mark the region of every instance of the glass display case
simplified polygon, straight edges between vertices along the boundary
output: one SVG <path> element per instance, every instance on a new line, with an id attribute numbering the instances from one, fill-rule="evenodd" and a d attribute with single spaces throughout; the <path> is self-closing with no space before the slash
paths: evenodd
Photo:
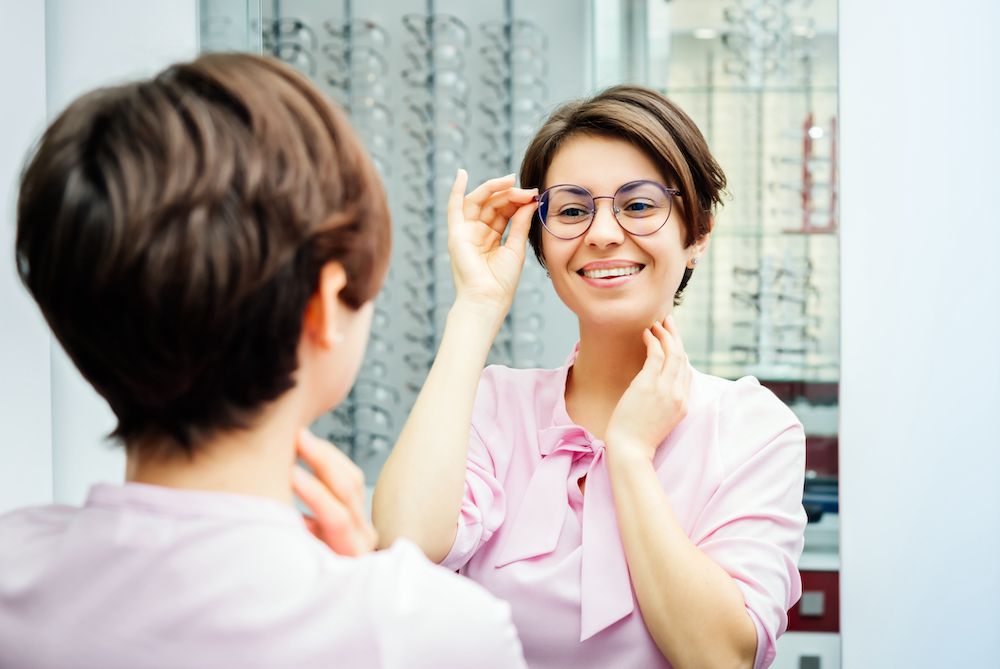
<path id="1" fill-rule="evenodd" d="M 690 282 L 676 317 L 693 365 L 704 372 L 733 379 L 752 374 L 784 400 L 799 417 L 807 433 L 807 477 L 803 500 L 809 519 L 802 562 L 804 597 L 789 614 L 789 631 L 775 667 L 839 667 L 838 448 L 839 318 L 837 3 L 832 0 L 595 0 L 592 34 L 595 89 L 626 81 L 655 87 L 684 109 L 697 123 L 726 174 L 728 196 L 717 215 L 708 254 Z"/>

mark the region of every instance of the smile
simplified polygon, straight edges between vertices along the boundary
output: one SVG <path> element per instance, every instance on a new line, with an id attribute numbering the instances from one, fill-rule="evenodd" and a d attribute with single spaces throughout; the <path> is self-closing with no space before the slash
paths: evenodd
<path id="1" fill-rule="evenodd" d="M 599 269 L 585 270 L 581 269 L 578 273 L 587 278 L 594 279 L 599 279 L 614 278 L 633 275 L 638 273 L 644 268 L 640 265 L 631 265 L 633 266 Z"/>
<path id="2" fill-rule="evenodd" d="M 637 275 L 644 269 L 645 265 L 629 261 L 600 261 L 587 264 L 576 272 L 586 284 L 594 288 L 609 289 L 622 286 L 634 280 Z"/>

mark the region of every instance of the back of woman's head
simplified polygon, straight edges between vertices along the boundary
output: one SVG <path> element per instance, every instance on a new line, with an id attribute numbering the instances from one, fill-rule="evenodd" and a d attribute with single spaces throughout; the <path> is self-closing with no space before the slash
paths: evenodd
<path id="1" fill-rule="evenodd" d="M 648 156 L 658 167 L 666 185 L 680 190 L 680 206 L 674 208 L 682 217 L 686 245 L 690 246 L 712 230 L 714 208 L 719 205 L 726 185 L 725 175 L 711 153 L 703 135 L 684 111 L 658 92 L 641 86 L 620 85 L 605 90 L 590 98 L 569 102 L 556 109 L 537 132 L 527 149 L 520 170 L 520 187 L 543 189 L 552 185 L 545 182 L 547 173 L 555 155 L 568 139 L 581 135 L 595 135 L 629 142 Z M 539 262 L 545 264 L 542 248 L 542 225 L 536 213 L 529 234 L 529 242 Z M 692 274 L 688 269 L 678 291 L 679 296 Z"/>
<path id="2" fill-rule="evenodd" d="M 63 347 L 86 378 L 109 403 L 119 422 L 114 434 L 130 445 L 157 441 L 189 453 L 214 432 L 247 426 L 258 410 L 293 387 L 304 312 L 326 262 L 339 261 L 349 280 L 339 298 L 355 310 L 374 297 L 383 281 L 389 257 L 390 223 L 385 195 L 375 169 L 342 113 L 303 77 L 276 61 L 241 54 L 217 54 L 168 68 L 153 79 L 92 92 L 73 102 L 46 131 L 24 172 L 18 201 L 16 254 L 19 273 Z"/>

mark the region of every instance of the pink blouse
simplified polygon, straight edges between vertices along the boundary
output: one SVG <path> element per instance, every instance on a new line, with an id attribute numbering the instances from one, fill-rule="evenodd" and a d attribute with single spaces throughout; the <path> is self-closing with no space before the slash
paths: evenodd
<path id="1" fill-rule="evenodd" d="M 488 367 L 482 375 L 474 407 L 464 495 L 455 543 L 441 564 L 464 574 L 510 604 L 528 664 L 534 669 L 562 667 L 625 668 L 670 667 L 645 627 L 633 590 L 618 529 L 603 443 L 569 418 L 565 404 L 565 383 L 575 352 L 563 367 L 552 370 Z M 802 594 L 797 562 L 802 550 L 806 520 L 802 504 L 805 447 L 803 428 L 791 411 L 752 376 L 732 381 L 694 372 L 687 416 L 671 433 L 656 453 L 653 463 L 676 516 L 692 542 L 730 574 L 742 592 L 759 639 L 755 668 L 768 667 L 774 659 L 776 638 L 786 629 L 786 612 Z M 576 482 L 586 474 L 585 496 Z"/>
<path id="2" fill-rule="evenodd" d="M 359 558 L 339 557 L 309 533 L 298 512 L 270 499 L 216 492 L 180 490 L 129 482 L 123 486 L 95 485 L 82 508 L 55 505 L 23 509 L 0 516 L 0 667 L 24 669 L 191 669 L 356 668 L 415 669 L 520 668 L 525 666 L 508 607 L 465 579 L 431 564 L 413 544 L 401 539 L 389 549 Z"/>

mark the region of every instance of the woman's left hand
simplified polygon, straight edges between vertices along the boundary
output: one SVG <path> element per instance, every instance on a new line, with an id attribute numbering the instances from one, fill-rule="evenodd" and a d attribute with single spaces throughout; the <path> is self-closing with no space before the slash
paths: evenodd
<path id="1" fill-rule="evenodd" d="M 647 348 L 645 364 L 620 399 L 609 422 L 605 436 L 609 451 L 620 452 L 630 448 L 651 461 L 659 446 L 681 420 L 686 416 L 692 373 L 681 339 L 671 315 L 664 321 L 644 330 L 642 336 Z"/>

